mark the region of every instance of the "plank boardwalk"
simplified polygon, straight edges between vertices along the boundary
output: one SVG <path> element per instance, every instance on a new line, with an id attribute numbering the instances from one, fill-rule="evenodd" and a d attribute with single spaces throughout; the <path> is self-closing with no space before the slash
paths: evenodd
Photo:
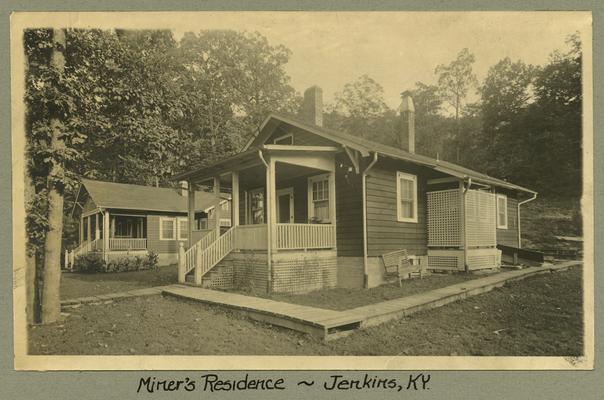
<path id="1" fill-rule="evenodd" d="M 487 292 L 508 282 L 525 278 L 532 275 L 566 269 L 574 266 L 581 265 L 581 261 L 571 261 L 547 267 L 531 267 L 520 270 L 507 271 L 418 294 L 342 311 L 337 311 L 275 301 L 268 299 L 230 293 L 184 285 L 171 285 L 163 289 L 163 294 L 238 310 L 252 318 L 275 325 L 315 335 L 325 339 L 331 339 L 347 335 L 357 329 L 376 325 L 423 310 L 438 307 L 468 297 Z"/>

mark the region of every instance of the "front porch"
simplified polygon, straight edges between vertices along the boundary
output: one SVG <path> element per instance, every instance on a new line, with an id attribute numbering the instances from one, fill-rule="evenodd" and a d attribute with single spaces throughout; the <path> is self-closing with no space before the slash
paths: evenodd
<path id="1" fill-rule="evenodd" d="M 208 185 L 217 193 L 225 189 L 231 191 L 232 197 L 231 217 L 232 227 L 224 232 L 214 221 L 215 228 L 202 235 L 192 230 L 186 250 L 183 245 L 179 252 L 179 282 L 205 286 L 226 288 L 238 283 L 251 282 L 267 291 L 304 291 L 336 286 L 336 260 L 335 147 L 265 145 L 262 150 L 256 150 L 223 162 L 188 180 L 189 196 L 197 185 Z M 212 217 L 217 222 L 221 217 L 220 207 L 216 207 Z M 189 209 L 189 227 L 193 226 L 194 210 Z M 190 197 L 189 205 L 195 201 Z"/>
<path id="2" fill-rule="evenodd" d="M 99 208 L 83 214 L 80 218 L 80 244 L 74 249 L 65 251 L 65 267 L 71 270 L 77 257 L 93 252 L 102 256 L 105 262 L 128 255 L 147 255 L 147 218 L 143 215 L 113 213 L 108 209 Z"/>

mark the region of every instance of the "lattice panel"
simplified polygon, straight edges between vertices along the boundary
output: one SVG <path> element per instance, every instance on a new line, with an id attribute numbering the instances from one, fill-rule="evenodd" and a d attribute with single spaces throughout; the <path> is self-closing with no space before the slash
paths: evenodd
<path id="1" fill-rule="evenodd" d="M 466 191 L 466 232 L 467 246 L 472 247 L 492 247 L 496 246 L 496 196 L 490 193 L 473 190 Z"/>
<path id="2" fill-rule="evenodd" d="M 457 247 L 461 245 L 460 229 L 461 217 L 461 213 L 460 194 L 459 190 L 447 190 L 443 191 L 427 192 L 428 216 L 428 246 L 435 247 Z"/>
<path id="3" fill-rule="evenodd" d="M 461 268 L 459 266 L 461 262 L 459 256 L 448 256 L 432 255 L 428 257 L 428 269 L 441 270 L 457 270 Z"/>

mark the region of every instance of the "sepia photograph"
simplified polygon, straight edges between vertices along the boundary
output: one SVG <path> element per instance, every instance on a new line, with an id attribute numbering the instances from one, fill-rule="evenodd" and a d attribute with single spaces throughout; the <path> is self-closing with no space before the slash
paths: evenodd
<path id="1" fill-rule="evenodd" d="M 14 13 L 11 18 L 13 205 L 13 247 L 15 368 L 34 370 L 234 368 L 265 369 L 402 369 L 410 365 L 446 369 L 593 369 L 593 329 L 592 24 L 590 12 L 242 12 L 192 12 Z"/>

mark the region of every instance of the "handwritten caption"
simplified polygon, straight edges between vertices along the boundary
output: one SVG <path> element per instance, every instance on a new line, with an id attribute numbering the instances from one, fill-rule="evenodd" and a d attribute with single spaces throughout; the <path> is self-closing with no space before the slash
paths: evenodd
<path id="1" fill-rule="evenodd" d="M 289 381 L 282 377 L 255 378 L 247 374 L 238 378 L 228 378 L 215 374 L 205 374 L 195 378 L 189 377 L 182 379 L 162 379 L 154 376 L 140 377 L 136 393 L 176 392 L 181 391 L 191 392 L 196 391 L 211 392 L 238 391 L 276 391 L 285 390 L 289 387 L 308 388 L 312 387 L 327 391 L 394 391 L 399 392 L 405 390 L 418 391 L 429 390 L 430 374 L 418 373 L 416 374 L 403 374 L 399 376 L 383 377 L 371 374 L 365 374 L 359 378 L 345 375 L 337 374 L 328 375 L 325 379 L 320 381 L 308 380 L 298 380 L 294 379 Z"/>

